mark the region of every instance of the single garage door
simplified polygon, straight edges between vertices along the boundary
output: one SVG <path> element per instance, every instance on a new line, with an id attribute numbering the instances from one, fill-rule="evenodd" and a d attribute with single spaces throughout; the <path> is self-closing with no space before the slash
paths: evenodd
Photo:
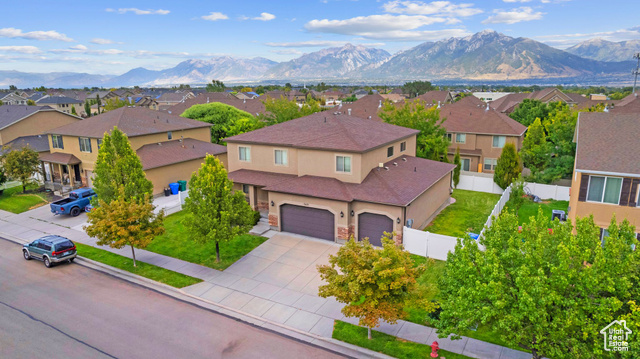
<path id="1" fill-rule="evenodd" d="M 335 241 L 334 228 L 334 215 L 327 210 L 291 205 L 283 205 L 280 207 L 281 229 L 283 231 L 324 239 L 331 241 Z"/>
<path id="2" fill-rule="evenodd" d="M 370 243 L 376 246 L 382 246 L 381 239 L 385 231 L 391 233 L 393 230 L 393 220 L 386 216 L 372 213 L 363 213 L 358 216 L 358 239 L 360 240 L 363 238 L 368 237 Z"/>

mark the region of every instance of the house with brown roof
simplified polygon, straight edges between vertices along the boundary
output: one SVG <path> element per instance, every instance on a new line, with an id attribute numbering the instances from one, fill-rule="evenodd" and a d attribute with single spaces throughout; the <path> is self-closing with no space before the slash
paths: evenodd
<path id="1" fill-rule="evenodd" d="M 206 154 L 216 155 L 226 164 L 226 147 L 210 143 L 210 124 L 140 107 L 122 107 L 78 122 L 47 130 L 50 153 L 41 154 L 40 159 L 47 174 L 47 185 L 57 189 L 64 185 L 73 188 L 83 186 L 91 186 L 94 168 L 104 133 L 109 133 L 116 127 L 126 134 L 133 150 L 137 151 L 148 179 L 153 183 L 153 195 L 160 194 L 169 183 L 179 180 L 188 180 L 193 172 L 200 166 Z"/>
<path id="2" fill-rule="evenodd" d="M 427 104 L 445 104 L 454 102 L 454 97 L 450 91 L 430 91 L 416 97 L 423 101 Z"/>
<path id="3" fill-rule="evenodd" d="M 563 102 L 571 106 L 578 104 L 572 97 L 567 95 L 557 88 L 551 87 L 528 93 L 513 93 L 499 98 L 490 102 L 490 107 L 499 112 L 508 114 L 514 111 L 517 106 L 525 99 L 537 100 L 544 103 L 559 102 Z"/>
<path id="4" fill-rule="evenodd" d="M 577 145 L 568 216 L 575 223 L 575 218 L 592 215 L 596 224 L 601 228 L 601 237 L 605 237 L 613 214 L 618 222 L 627 219 L 640 233 L 640 174 L 638 136 L 640 132 L 640 113 L 607 113 L 581 112 L 578 117 L 574 139 Z"/>
<path id="5" fill-rule="evenodd" d="M 402 242 L 402 229 L 404 225 L 421 228 L 427 225 L 431 217 L 449 202 L 453 165 L 415 157 L 417 130 L 392 125 L 341 113 L 321 112 L 283 123 L 227 138 L 229 178 L 233 180 L 237 189 L 244 192 L 251 206 L 269 219 L 269 224 L 276 230 L 301 234 L 332 241 L 345 241 L 352 235 L 359 239 L 367 237 L 378 246 L 383 232 L 395 232 L 397 242 Z"/>
<path id="6" fill-rule="evenodd" d="M 193 98 L 196 96 L 191 92 L 184 92 L 186 93 L 178 92 L 167 92 L 158 97 L 156 100 L 160 106 L 165 105 L 175 105 L 183 102 L 191 98 Z"/>
<path id="7" fill-rule="evenodd" d="M 0 100 L 2 104 L 7 105 L 27 105 L 27 98 L 26 98 L 15 93 L 13 92 L 9 92 L 11 93 L 0 94 Z"/>
<path id="8" fill-rule="evenodd" d="M 81 116 L 86 114 L 85 113 L 83 105 L 83 101 L 68 97 L 64 96 L 44 96 L 36 101 L 36 104 L 43 106 L 49 106 L 53 108 L 58 111 L 70 114 L 72 113 L 72 108 L 75 108 L 76 114 Z"/>
<path id="9" fill-rule="evenodd" d="M 265 113 L 265 106 L 263 102 L 260 98 L 240 100 L 230 93 L 222 92 L 209 92 L 205 93 L 202 93 L 193 98 L 185 100 L 184 102 L 160 110 L 177 115 L 181 114 L 193 105 L 215 102 L 223 103 L 249 113 L 254 116 Z"/>
<path id="10" fill-rule="evenodd" d="M 490 108 L 486 105 L 476 103 L 478 99 L 472 96 L 468 96 L 454 103 L 441 106 L 440 111 L 440 116 L 445 119 L 442 125 L 447 131 L 447 136 L 451 143 L 448 152 L 449 159 L 452 161 L 457 148 L 460 148 L 461 162 L 462 171 L 481 172 L 493 172 L 505 144 L 514 143 L 516 150 L 520 150 L 527 127 L 510 118 L 506 115 Z"/>
<path id="11" fill-rule="evenodd" d="M 0 146 L 5 145 L 19 138 L 27 136 L 35 136 L 40 135 L 53 128 L 82 121 L 82 118 L 58 111 L 48 106 L 5 105 L 0 107 Z"/>

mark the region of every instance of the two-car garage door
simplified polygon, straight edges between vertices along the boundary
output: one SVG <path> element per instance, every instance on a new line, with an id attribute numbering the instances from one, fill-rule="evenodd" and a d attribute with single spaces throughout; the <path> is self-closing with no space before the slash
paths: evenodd
<path id="1" fill-rule="evenodd" d="M 334 228 L 335 230 L 334 215 L 327 210 L 300 206 L 290 205 L 288 204 L 280 206 L 281 230 L 285 232 L 289 232 L 324 239 L 331 241 L 335 241 Z"/>

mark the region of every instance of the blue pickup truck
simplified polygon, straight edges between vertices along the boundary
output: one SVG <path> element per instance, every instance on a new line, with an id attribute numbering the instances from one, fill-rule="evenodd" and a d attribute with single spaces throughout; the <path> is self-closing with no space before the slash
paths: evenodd
<path id="1" fill-rule="evenodd" d="M 69 197 L 52 203 L 50 204 L 51 212 L 55 214 L 67 214 L 75 217 L 79 215 L 90 202 L 92 198 L 96 197 L 96 193 L 90 188 L 81 188 L 70 192 Z"/>

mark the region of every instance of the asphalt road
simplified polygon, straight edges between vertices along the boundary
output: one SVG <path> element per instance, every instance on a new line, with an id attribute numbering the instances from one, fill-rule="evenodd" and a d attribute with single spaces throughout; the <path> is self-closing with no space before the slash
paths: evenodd
<path id="1" fill-rule="evenodd" d="M 48 269 L 38 260 L 25 261 L 21 256 L 21 247 L 0 238 L 0 358 L 155 358 L 339 358 L 336 354 L 226 317 L 76 264 L 64 264 Z"/>

